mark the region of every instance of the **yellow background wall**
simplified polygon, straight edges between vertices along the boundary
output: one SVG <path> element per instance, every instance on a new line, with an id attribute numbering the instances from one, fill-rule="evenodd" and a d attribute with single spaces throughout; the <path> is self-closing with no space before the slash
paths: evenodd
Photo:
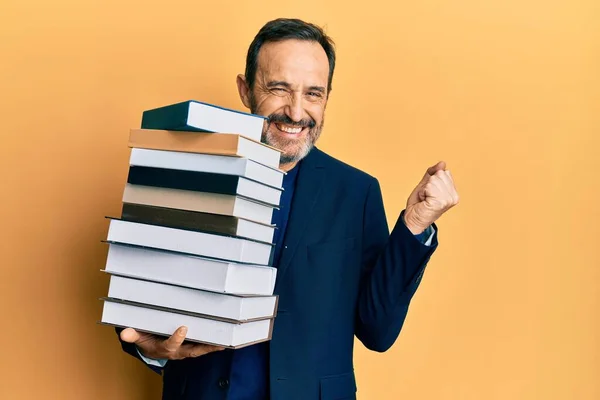
<path id="1" fill-rule="evenodd" d="M 241 109 L 235 87 L 235 75 L 243 70 L 246 49 L 256 31 L 270 18 L 293 15 L 324 25 L 338 44 L 339 62 L 320 147 L 380 178 L 390 222 L 394 221 L 427 166 L 446 159 L 462 196 L 460 205 L 439 221 L 441 246 L 432 260 L 401 335 L 393 349 L 384 354 L 368 353 L 359 344 L 355 355 L 360 399 L 499 399 L 600 399 L 600 290 L 598 196 L 600 30 L 598 1 L 373 1 L 352 5 L 344 1 L 263 2 L 4 0 L 0 4 L 0 180 L 1 184 L 0 275 L 0 399 L 159 399 L 160 378 L 121 351 L 112 328 L 96 325 L 109 281 L 101 272 L 106 254 L 106 215 L 117 215 L 128 163 L 127 130 L 139 125 L 142 110 L 192 98 Z"/>

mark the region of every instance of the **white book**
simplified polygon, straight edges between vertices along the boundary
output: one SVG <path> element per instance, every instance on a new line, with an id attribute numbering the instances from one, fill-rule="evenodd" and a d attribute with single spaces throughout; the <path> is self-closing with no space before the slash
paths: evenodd
<path id="1" fill-rule="evenodd" d="M 281 152 L 262 144 L 244 137 L 240 137 L 238 148 L 239 155 L 274 168 L 279 168 L 280 164 Z"/>
<path id="2" fill-rule="evenodd" d="M 130 129 L 129 147 L 205 154 L 213 154 L 247 158 L 251 160 L 270 167 L 278 169 L 280 166 L 281 150 L 275 148 L 259 141 L 255 141 L 244 136 L 224 133 L 215 133 L 146 129 Z"/>
<path id="3" fill-rule="evenodd" d="M 108 232 L 107 241 L 112 242 L 119 242 L 129 244 L 173 251 L 232 261 L 266 265 L 271 265 L 272 261 L 273 245 L 241 238 L 206 233 L 120 220 L 111 218 Z"/>
<path id="4" fill-rule="evenodd" d="M 241 176 L 277 188 L 281 188 L 285 172 L 278 169 L 271 168 L 246 158 L 219 155 L 144 149 L 136 148 L 132 148 L 130 158 L 130 165 L 192 171 Z"/>
<path id="5" fill-rule="evenodd" d="M 115 299 L 104 298 L 101 323 L 121 327 L 130 327 L 140 331 L 152 333 L 166 337 L 172 335 L 179 327 L 184 325 L 189 328 L 185 339 L 189 341 L 217 345 L 230 348 L 239 348 L 252 344 L 270 340 L 272 336 L 273 319 L 264 319 L 241 323 L 211 318 L 196 314 L 148 305 L 144 306 L 136 303 L 130 303 Z"/>
<path id="6" fill-rule="evenodd" d="M 216 193 L 193 191 L 132 184 L 126 183 L 122 199 L 123 203 L 141 204 L 145 205 L 193 211 L 238 217 L 266 224 L 271 224 L 273 212 L 276 207 L 268 205 L 239 196 Z"/>
<path id="7" fill-rule="evenodd" d="M 241 322 L 245 322 L 250 320 L 274 318 L 277 310 L 277 296 L 242 296 L 198 290 L 174 285 L 115 275 L 110 275 L 108 297 L 179 310 Z"/>
<path id="8" fill-rule="evenodd" d="M 145 129 L 190 130 L 195 130 L 207 132 L 239 134 L 260 142 L 266 118 L 265 117 L 197 101 L 191 100 L 149 110 L 143 112 L 141 127 Z"/>
<path id="9" fill-rule="evenodd" d="M 282 188 L 276 188 L 264 185 L 255 181 L 240 177 L 238 180 L 237 190 L 235 194 L 256 200 L 268 204 L 268 205 L 279 206 L 281 200 Z"/>
<path id="10" fill-rule="evenodd" d="M 249 264 L 241 264 L 149 248 L 112 243 L 108 243 L 108 253 L 105 268 L 106 272 L 203 290 L 242 295 L 254 294 L 259 295 L 273 295 L 276 281 L 277 269 L 273 267 Z"/>

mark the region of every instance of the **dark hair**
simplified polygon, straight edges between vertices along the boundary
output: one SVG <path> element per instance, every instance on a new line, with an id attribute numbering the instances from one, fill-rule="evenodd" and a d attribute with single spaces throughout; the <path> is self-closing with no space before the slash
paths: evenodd
<path id="1" fill-rule="evenodd" d="M 323 48 L 327 56 L 329 62 L 328 93 L 332 88 L 332 82 L 335 65 L 336 56 L 333 40 L 324 33 L 323 29 L 311 23 L 305 22 L 299 19 L 292 19 L 280 18 L 268 22 L 259 31 L 250 45 L 247 53 L 245 74 L 248 85 L 252 90 L 258 66 L 258 54 L 263 44 L 270 42 L 275 42 L 290 39 L 302 40 L 318 42 Z"/>

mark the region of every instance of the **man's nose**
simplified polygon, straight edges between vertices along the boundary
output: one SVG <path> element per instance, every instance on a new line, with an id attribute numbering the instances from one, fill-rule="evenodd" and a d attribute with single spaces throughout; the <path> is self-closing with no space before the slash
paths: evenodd
<path id="1" fill-rule="evenodd" d="M 296 93 L 292 96 L 290 96 L 289 102 L 287 106 L 285 111 L 287 116 L 295 122 L 301 121 L 303 117 L 303 109 L 302 98 Z"/>

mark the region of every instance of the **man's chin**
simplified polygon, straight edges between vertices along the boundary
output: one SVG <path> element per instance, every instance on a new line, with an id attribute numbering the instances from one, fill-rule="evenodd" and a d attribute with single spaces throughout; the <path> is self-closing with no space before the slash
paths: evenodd
<path id="1" fill-rule="evenodd" d="M 265 134 L 262 139 L 263 143 L 280 150 L 282 154 L 280 164 L 288 164 L 300 161 L 302 159 L 310 152 L 314 145 L 307 137 L 302 140 L 278 140 L 279 138 L 273 135 Z"/>
<path id="2" fill-rule="evenodd" d="M 292 150 L 283 149 L 282 152 L 280 164 L 288 164 L 300 161 L 310 152 L 314 145 L 310 144 L 302 147 L 300 149 L 296 148 Z"/>

